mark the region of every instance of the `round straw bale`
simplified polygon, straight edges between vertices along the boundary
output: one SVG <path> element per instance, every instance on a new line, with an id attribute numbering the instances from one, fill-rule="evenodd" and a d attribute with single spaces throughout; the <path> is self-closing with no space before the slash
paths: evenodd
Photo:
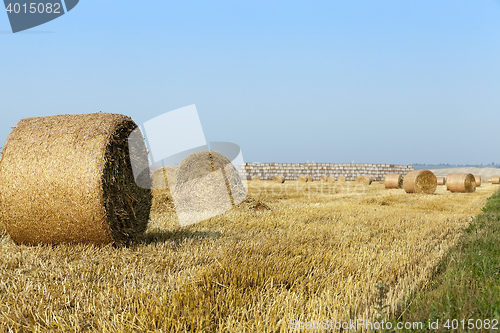
<path id="1" fill-rule="evenodd" d="M 435 175 L 429 170 L 419 170 L 410 172 L 403 178 L 403 187 L 406 193 L 418 193 L 433 194 L 437 187 L 437 179 Z"/>
<path id="2" fill-rule="evenodd" d="M 335 177 L 333 176 L 329 176 L 327 180 L 328 183 L 334 183 L 335 181 Z"/>
<path id="3" fill-rule="evenodd" d="M 320 177 L 320 181 L 322 182 L 326 182 L 327 181 L 327 177 L 324 175 Z"/>
<path id="4" fill-rule="evenodd" d="M 337 180 L 337 181 L 342 183 L 346 182 L 346 178 L 343 176 L 339 176 Z"/>
<path id="5" fill-rule="evenodd" d="M 368 176 L 362 175 L 360 176 L 356 176 L 355 178 L 355 182 L 366 186 L 370 185 L 372 181 L 370 177 Z"/>
<path id="6" fill-rule="evenodd" d="M 446 177 L 444 177 L 440 176 L 442 177 L 437 177 L 437 185 L 446 185 Z"/>
<path id="7" fill-rule="evenodd" d="M 251 180 L 254 181 L 260 181 L 260 177 L 256 175 L 254 176 L 253 176 Z"/>
<path id="8" fill-rule="evenodd" d="M 279 183 L 283 183 L 285 182 L 285 178 L 284 177 L 280 175 L 277 175 L 273 177 L 273 181 Z"/>
<path id="9" fill-rule="evenodd" d="M 202 151 L 189 155 L 181 162 L 177 168 L 175 182 L 175 186 L 172 193 L 180 225 L 186 225 L 201 221 L 219 214 L 223 213 L 243 201 L 248 193 L 237 171 L 228 158 L 217 152 Z"/>
<path id="10" fill-rule="evenodd" d="M 127 244 L 145 231 L 149 219 L 151 204 L 151 180 L 148 167 L 135 180 L 130 159 L 147 166 L 147 151 L 143 140 L 131 144 L 129 153 L 129 134 L 138 127 L 129 117 L 117 114 L 95 113 L 76 115 L 62 115 L 21 119 L 10 133 L 4 148 L 0 165 L 0 185 L 2 218 L 8 232 L 15 243 L 29 245 L 71 243 L 102 244 Z M 136 182 L 147 185 L 148 190 L 137 186 Z"/>
<path id="11" fill-rule="evenodd" d="M 500 177 L 498 176 L 493 176 L 491 179 L 491 183 L 494 184 L 500 184 Z"/>
<path id="12" fill-rule="evenodd" d="M 307 178 L 309 182 L 313 182 L 313 177 L 311 176 L 307 176 Z"/>
<path id="13" fill-rule="evenodd" d="M 154 196 L 155 191 L 161 191 L 159 190 L 167 191 L 169 194 L 175 185 L 175 176 L 176 172 L 175 168 L 171 167 L 162 167 L 155 170 L 151 176 L 152 182 L 152 186 L 153 194 Z"/>
<path id="14" fill-rule="evenodd" d="M 384 181 L 385 187 L 387 189 L 399 189 L 403 188 L 403 176 L 400 174 L 390 173 L 388 174 L 387 174 Z"/>
<path id="15" fill-rule="evenodd" d="M 480 187 L 482 182 L 482 179 L 480 175 L 475 175 L 476 187 Z"/>
<path id="16" fill-rule="evenodd" d="M 471 193 L 476 190 L 476 182 L 475 178 L 472 174 L 468 173 L 454 173 L 447 175 L 447 190 L 452 191 L 450 192 Z"/>
<path id="17" fill-rule="evenodd" d="M 174 219 L 173 214 L 175 214 L 175 206 L 173 201 L 172 192 L 175 186 L 176 169 L 172 167 L 162 167 L 155 170 L 151 176 L 152 182 L 152 203 L 150 217 L 150 222 L 156 223 L 154 222 L 160 221 L 164 227 L 165 222 L 173 222 Z"/>
<path id="18" fill-rule="evenodd" d="M 308 181 L 308 177 L 303 175 L 299 176 L 297 180 L 300 182 L 306 182 Z"/>

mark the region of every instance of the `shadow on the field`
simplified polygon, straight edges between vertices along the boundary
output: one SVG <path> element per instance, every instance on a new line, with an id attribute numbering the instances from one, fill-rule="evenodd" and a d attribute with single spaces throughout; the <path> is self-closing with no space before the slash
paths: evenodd
<path id="1" fill-rule="evenodd" d="M 194 231 L 182 229 L 178 229 L 176 230 L 155 230 L 147 232 L 144 234 L 139 243 L 146 244 L 160 243 L 167 242 L 174 242 L 176 245 L 183 242 L 188 241 L 194 241 L 206 239 L 210 238 L 213 239 L 217 239 L 226 235 L 220 232 L 202 231 Z"/>

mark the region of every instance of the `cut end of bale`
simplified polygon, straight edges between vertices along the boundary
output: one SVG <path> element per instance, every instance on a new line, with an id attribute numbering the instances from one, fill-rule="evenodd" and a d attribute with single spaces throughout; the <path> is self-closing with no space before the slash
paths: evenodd
<path id="1" fill-rule="evenodd" d="M 437 187 L 437 177 L 429 170 L 419 170 L 410 172 L 404 177 L 403 182 L 403 187 L 406 193 L 414 193 L 433 194 Z"/>
<path id="2" fill-rule="evenodd" d="M 118 114 L 94 113 L 77 115 L 63 115 L 22 119 L 12 130 L 4 147 L 0 167 L 0 188 L 2 207 L 2 218 L 7 230 L 14 242 L 27 245 L 73 243 L 100 244 L 127 244 L 135 239 L 145 231 L 149 218 L 152 198 L 151 190 L 137 186 L 137 182 L 152 187 L 148 168 L 135 178 L 132 169 L 131 158 L 140 165 L 147 165 L 147 151 L 143 140 L 136 141 L 129 147 L 128 137 L 137 127 L 130 117 Z"/>
<path id="3" fill-rule="evenodd" d="M 480 175 L 475 175 L 476 187 L 480 187 L 482 182 L 482 179 Z"/>
<path id="4" fill-rule="evenodd" d="M 402 189 L 403 187 L 403 176 L 400 174 L 390 173 L 388 174 L 387 174 L 384 181 L 385 187 L 387 189 Z"/>

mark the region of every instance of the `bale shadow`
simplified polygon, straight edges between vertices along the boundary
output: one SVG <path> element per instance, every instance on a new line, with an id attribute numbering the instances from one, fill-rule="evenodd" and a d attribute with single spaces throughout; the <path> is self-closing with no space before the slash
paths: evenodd
<path id="1" fill-rule="evenodd" d="M 178 229 L 174 230 L 156 230 L 145 232 L 137 243 L 147 245 L 159 243 L 172 242 L 176 245 L 178 245 L 183 242 L 191 240 L 195 241 L 207 239 L 216 239 L 221 238 L 228 235 L 221 232 L 209 231 L 194 231 L 183 229 Z"/>

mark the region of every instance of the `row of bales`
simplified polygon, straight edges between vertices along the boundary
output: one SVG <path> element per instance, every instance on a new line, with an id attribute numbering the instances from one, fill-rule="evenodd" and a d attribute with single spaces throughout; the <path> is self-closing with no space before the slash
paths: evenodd
<path id="1" fill-rule="evenodd" d="M 365 175 L 379 181 L 383 180 L 387 173 L 398 173 L 405 174 L 414 170 L 412 165 L 408 165 L 353 163 L 340 164 L 336 163 L 244 163 L 240 171 L 240 176 L 244 179 L 250 180 L 256 177 L 262 180 L 272 180 L 276 175 L 280 175 L 286 180 L 296 180 L 303 175 L 314 181 L 324 180 L 330 177 L 338 178 L 344 177 L 346 181 L 355 181 L 356 177 L 361 175 Z"/>
<path id="2" fill-rule="evenodd" d="M 480 175 L 474 175 L 470 173 L 453 173 L 449 174 L 445 177 L 437 177 L 429 170 L 419 170 L 417 171 L 412 171 L 404 176 L 400 174 L 393 173 L 386 175 L 384 182 L 386 189 L 403 189 L 407 193 L 418 193 L 433 194 L 436 190 L 438 185 L 446 185 L 448 190 L 451 192 L 462 193 L 470 193 L 475 192 L 476 188 L 481 186 L 482 178 Z M 488 181 L 494 184 L 500 184 L 500 176 L 494 176 Z"/>

